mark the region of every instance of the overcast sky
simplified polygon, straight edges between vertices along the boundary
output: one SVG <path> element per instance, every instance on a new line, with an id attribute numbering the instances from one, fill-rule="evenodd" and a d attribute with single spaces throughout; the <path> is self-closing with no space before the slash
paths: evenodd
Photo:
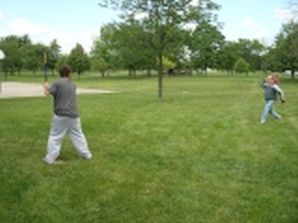
<path id="1" fill-rule="evenodd" d="M 74 47 L 77 42 L 82 44 L 86 51 L 89 52 L 94 38 L 99 35 L 100 28 L 103 24 L 117 20 L 117 15 L 113 11 L 101 8 L 97 5 L 98 0 L 0 0 L 0 38 L 11 34 L 20 35 L 28 34 L 34 42 L 41 42 L 48 45 L 55 37 L 61 46 L 63 52 L 67 53 Z M 245 38 L 252 39 L 256 38 L 269 45 L 273 42 L 275 36 L 280 30 L 282 24 L 292 18 L 290 13 L 287 7 L 286 0 L 213 0 L 221 5 L 221 9 L 217 12 L 219 21 L 223 24 L 222 32 L 226 37 L 227 40 L 236 40 L 239 38 Z"/>

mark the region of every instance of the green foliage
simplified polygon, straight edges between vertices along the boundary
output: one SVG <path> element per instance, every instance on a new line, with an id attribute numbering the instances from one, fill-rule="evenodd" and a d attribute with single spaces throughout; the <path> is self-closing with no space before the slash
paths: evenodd
<path id="1" fill-rule="evenodd" d="M 22 47 L 26 46 L 28 44 L 24 41 L 27 37 L 28 36 L 20 37 L 13 35 L 5 37 L 1 38 L 0 45 L 0 47 L 6 56 L 4 60 L 3 61 L 3 69 L 5 73 L 7 73 L 16 74 L 14 73 L 22 68 Z"/>
<path id="2" fill-rule="evenodd" d="M 5 60 L 3 62 L 3 69 L 5 73 L 9 73 L 13 74 L 17 71 L 20 74 L 22 70 L 29 70 L 35 73 L 39 70 L 41 70 L 46 63 L 48 67 L 54 71 L 58 62 L 60 54 L 60 47 L 55 39 L 53 40 L 48 47 L 40 43 L 36 44 L 32 43 L 28 35 L 21 36 L 9 35 L 11 36 L 4 37 L 0 39 L 0 47 L 4 52 L 6 56 Z M 46 59 L 43 57 L 46 53 Z"/>
<path id="3" fill-rule="evenodd" d="M 259 40 L 239 39 L 237 42 L 231 41 L 225 43 L 223 49 L 219 58 L 219 67 L 226 70 L 226 71 L 231 72 L 234 68 L 235 63 L 241 58 L 245 60 L 249 65 L 249 69 L 254 72 L 262 69 L 263 56 L 265 51 L 265 46 L 258 41 Z"/>
<path id="4" fill-rule="evenodd" d="M 58 70 L 63 66 L 69 62 L 68 55 L 60 55 L 58 60 L 57 63 L 57 68 Z"/>
<path id="5" fill-rule="evenodd" d="M 234 66 L 234 69 L 236 73 L 244 73 L 248 74 L 249 70 L 249 66 L 250 67 L 248 63 L 242 58 L 239 58 L 236 62 Z"/>
<path id="6" fill-rule="evenodd" d="M 259 125 L 259 116 L 263 106 L 263 93 L 259 86 L 260 76 L 240 77 L 225 77 L 225 74 L 213 74 L 208 77 L 188 77 L 164 78 L 167 86 L 166 97 L 163 103 L 159 103 L 152 92 L 157 88 L 154 79 L 150 78 L 127 79 L 123 78 L 108 78 L 95 81 L 95 77 L 87 73 L 77 82 L 78 86 L 117 90 L 122 93 L 107 95 L 80 95 L 78 99 L 83 128 L 94 156 L 89 162 L 79 158 L 69 141 L 65 139 L 60 158 L 66 163 L 59 165 L 47 166 L 42 163 L 42 158 L 46 152 L 46 143 L 52 111 L 52 100 L 48 98 L 37 98 L 0 100 L 0 143 L 1 147 L 0 170 L 0 222 L 41 222 L 58 223 L 62 222 L 85 223 L 101 222 L 108 223 L 121 222 L 196 223 L 215 222 L 234 223 L 245 222 L 264 223 L 297 222 L 298 202 L 298 150 L 297 131 L 298 125 L 297 83 L 282 80 L 282 87 L 286 91 L 289 104 L 282 105 L 278 104 L 276 109 L 283 115 L 283 119 L 278 121 L 271 119 L 264 125 Z M 22 81 L 26 77 L 21 77 L 17 80 Z M 41 82 L 36 78 L 30 81 Z"/>
<path id="7" fill-rule="evenodd" d="M 212 12 L 218 8 L 217 4 L 210 0 L 203 0 L 196 4 L 194 2 L 187 0 L 175 0 L 171 1 L 153 0 L 143 1 L 135 0 L 129 1 L 123 0 L 121 1 L 107 0 L 100 1 L 100 5 L 105 6 L 115 6 L 120 8 L 123 12 L 123 18 L 127 21 L 134 21 L 138 20 L 143 32 L 147 33 L 148 38 L 145 38 L 147 45 L 148 41 L 154 50 L 155 57 L 158 61 L 157 71 L 158 69 L 158 95 L 159 99 L 162 99 L 163 87 L 163 56 L 170 56 L 166 53 L 178 48 L 172 46 L 181 46 L 182 39 L 178 38 L 185 35 L 175 35 L 180 29 L 179 33 L 186 29 L 186 25 L 195 22 L 200 18 L 204 18 L 207 20 L 213 20 Z M 135 18 L 140 14 L 140 18 Z"/>
<path id="8" fill-rule="evenodd" d="M 109 64 L 101 57 L 92 57 L 91 60 L 91 64 L 92 70 L 100 71 L 102 75 L 103 78 L 105 76 L 105 74 L 109 68 Z"/>
<path id="9" fill-rule="evenodd" d="M 47 61 L 46 61 L 48 68 L 52 70 L 52 74 L 56 68 L 57 69 L 58 62 L 61 55 L 61 48 L 56 39 L 54 39 L 50 44 L 50 45 L 47 52 Z"/>
<path id="10" fill-rule="evenodd" d="M 203 20 L 198 24 L 196 28 L 191 34 L 190 48 L 191 52 L 191 59 L 194 69 L 200 69 L 206 72 L 208 68 L 214 68 L 217 66 L 219 54 L 223 48 L 224 42 L 224 37 L 219 30 L 217 26 L 213 25 L 208 21 Z"/>
<path id="11" fill-rule="evenodd" d="M 293 22 L 287 23 L 289 24 L 284 24 L 282 31 L 278 34 L 276 38 L 275 47 L 269 51 L 270 56 L 269 54 L 270 61 L 269 65 L 272 70 L 284 71 L 285 70 L 291 70 L 292 72 L 292 78 L 294 78 L 294 73 L 298 68 L 298 33 L 298 23 L 296 23 L 292 21 Z"/>
<path id="12" fill-rule="evenodd" d="M 165 70 L 174 69 L 176 66 L 176 64 L 172 61 L 166 57 L 164 57 L 163 60 L 163 65 Z"/>
<path id="13" fill-rule="evenodd" d="M 37 70 L 40 70 L 44 64 L 43 57 L 45 51 L 45 47 L 43 45 L 39 44 L 31 44 L 33 45 L 28 45 L 23 48 L 23 52 L 22 52 L 24 56 L 23 60 L 24 64 L 24 68 L 25 68 L 28 70 L 30 70 L 35 74 Z"/>
<path id="14" fill-rule="evenodd" d="M 223 49 L 220 55 L 220 63 L 219 67 L 222 69 L 227 71 L 231 73 L 233 72 L 234 66 L 238 57 L 237 50 L 237 46 L 235 42 L 231 42 L 229 41 L 224 43 Z"/>
<path id="15" fill-rule="evenodd" d="M 93 41 L 93 44 L 91 52 L 91 58 L 90 56 L 91 62 L 91 66 L 92 70 L 99 71 L 101 72 L 103 77 L 108 69 L 111 67 L 113 67 L 113 65 L 110 59 L 111 57 L 109 50 L 110 52 L 110 50 L 108 46 L 102 39 L 98 38 Z"/>
<path id="16" fill-rule="evenodd" d="M 133 71 L 145 69 L 154 69 L 154 59 L 155 57 L 154 50 L 152 50 L 152 46 L 148 43 L 148 38 L 149 38 L 147 34 L 144 30 L 141 24 L 134 20 L 123 23 L 119 23 L 116 27 L 114 38 L 115 46 L 118 53 L 119 58 L 120 62 L 120 66 L 126 69 Z"/>
<path id="17" fill-rule="evenodd" d="M 116 46 L 118 41 L 115 35 L 116 30 L 116 26 L 113 24 L 107 24 L 102 27 L 100 33 L 100 37 L 96 38 L 93 42 L 91 53 L 91 58 L 92 68 L 96 70 L 98 70 L 102 73 L 103 77 L 104 75 L 108 69 L 121 69 L 120 62 L 121 57 L 120 57 L 117 46 Z"/>
<path id="18" fill-rule="evenodd" d="M 76 44 L 76 45 L 71 51 L 69 56 L 68 57 L 68 64 L 72 66 L 73 71 L 78 73 L 79 76 L 79 78 L 81 73 L 90 69 L 90 63 L 88 55 L 85 53 L 84 49 L 80 44 Z"/>
<path id="19" fill-rule="evenodd" d="M 243 58 L 250 66 L 250 69 L 253 71 L 260 70 L 261 68 L 262 61 L 261 60 L 261 55 L 265 52 L 265 48 L 264 45 L 257 40 L 239 39 L 237 45 L 237 50 L 238 56 L 239 58 Z"/>

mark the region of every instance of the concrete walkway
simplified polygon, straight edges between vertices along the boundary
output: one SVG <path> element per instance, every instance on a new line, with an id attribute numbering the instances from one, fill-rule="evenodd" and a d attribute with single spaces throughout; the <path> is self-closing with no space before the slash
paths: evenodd
<path id="1" fill-rule="evenodd" d="M 23 83 L 17 82 L 1 82 L 1 86 L 0 99 L 8 98 L 27 97 L 38 97 L 45 96 L 44 93 L 42 84 Z M 95 89 L 77 88 L 77 94 L 106 94 L 115 93 L 114 91 L 106 90 Z"/>

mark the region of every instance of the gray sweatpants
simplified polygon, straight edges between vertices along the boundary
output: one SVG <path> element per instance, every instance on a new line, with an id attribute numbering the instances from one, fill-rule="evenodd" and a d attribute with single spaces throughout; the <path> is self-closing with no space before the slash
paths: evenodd
<path id="1" fill-rule="evenodd" d="M 93 156 L 89 150 L 87 142 L 84 134 L 82 130 L 81 125 L 80 118 L 72 118 L 53 115 L 51 123 L 51 127 L 48 139 L 47 152 L 46 156 L 43 160 L 49 164 L 52 164 L 56 159 L 59 156 L 61 147 L 62 141 L 65 135 L 68 134 L 74 146 L 79 154 L 86 159 L 89 159 Z"/>

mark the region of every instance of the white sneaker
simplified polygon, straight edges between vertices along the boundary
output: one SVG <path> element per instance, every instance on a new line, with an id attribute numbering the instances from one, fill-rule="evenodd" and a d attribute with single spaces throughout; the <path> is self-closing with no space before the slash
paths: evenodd
<path id="1" fill-rule="evenodd" d="M 83 158 L 88 160 L 92 158 L 92 154 L 90 153 L 82 153 L 81 155 Z"/>
<path id="2" fill-rule="evenodd" d="M 49 161 L 48 159 L 44 158 L 43 161 L 45 164 L 50 165 L 58 165 L 65 164 L 65 161 L 59 160 Z"/>
<path id="3" fill-rule="evenodd" d="M 42 160 L 44 163 L 49 165 L 53 163 L 54 162 L 50 162 L 47 158 L 43 158 L 43 160 Z"/>

